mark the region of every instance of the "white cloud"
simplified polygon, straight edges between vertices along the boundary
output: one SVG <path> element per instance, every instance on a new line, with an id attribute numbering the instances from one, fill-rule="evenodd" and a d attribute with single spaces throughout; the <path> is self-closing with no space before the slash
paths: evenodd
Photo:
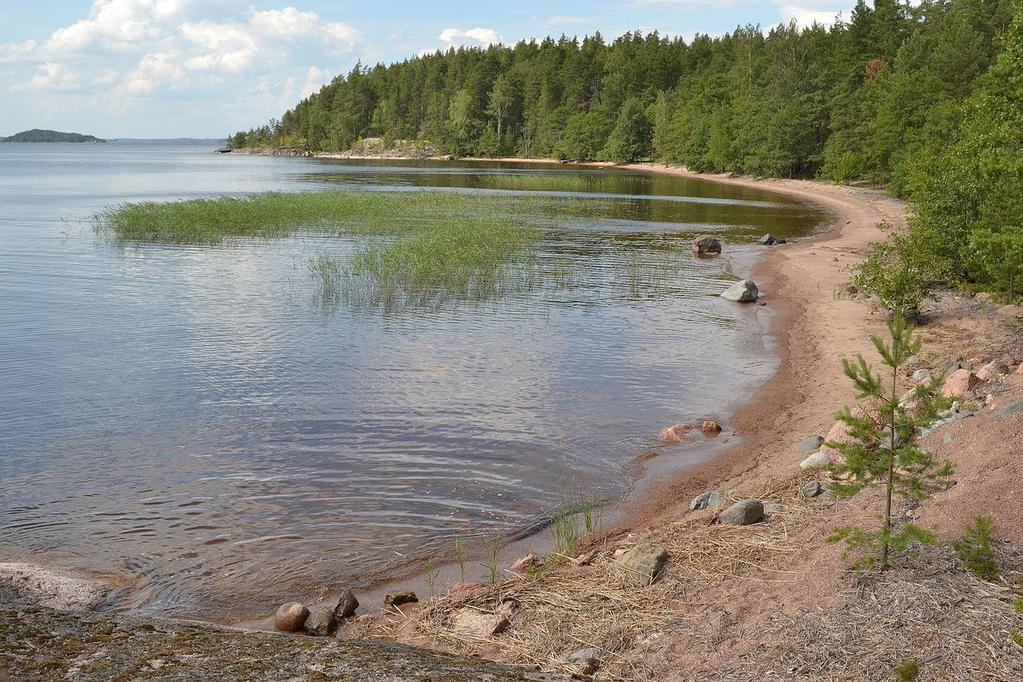
<path id="1" fill-rule="evenodd" d="M 83 72 L 77 83 L 106 84 L 124 93 L 150 94 L 162 88 L 176 89 L 211 83 L 220 78 L 248 73 L 267 67 L 308 69 L 309 60 L 352 52 L 361 37 L 360 31 L 342 22 L 324 20 L 317 14 L 288 6 L 280 9 L 253 10 L 233 20 L 211 20 L 200 15 L 209 4 L 185 0 L 94 0 L 88 17 L 56 30 L 41 44 L 34 40 L 0 45 L 0 64 L 38 65 L 36 73 L 16 88 L 59 91 L 69 88 L 73 69 Z M 321 81 L 325 75 L 317 71 L 305 81 Z"/>
<path id="2" fill-rule="evenodd" d="M 36 73 L 28 84 L 23 87 L 27 90 L 47 90 L 60 91 L 74 89 L 80 85 L 76 80 L 75 76 L 65 65 L 57 63 L 44 63 L 37 67 Z"/>
<path id="3" fill-rule="evenodd" d="M 813 0 L 775 0 L 774 4 L 776 5 L 784 21 L 795 20 L 799 26 L 810 26 L 815 22 L 822 25 L 829 26 L 835 23 L 836 17 L 845 10 L 850 8 L 843 3 L 832 0 L 817 1 Z"/>
<path id="4" fill-rule="evenodd" d="M 126 75 L 123 81 L 123 89 L 129 93 L 136 94 L 149 94 L 168 83 L 173 84 L 179 82 L 184 74 L 181 68 L 177 65 L 176 55 L 169 53 L 151 53 L 142 57 L 135 69 Z"/>
<path id="5" fill-rule="evenodd" d="M 503 42 L 494 29 L 478 27 L 465 30 L 454 28 L 445 28 L 438 37 L 439 40 L 445 43 L 450 47 L 465 46 L 488 46 L 492 44 Z"/>

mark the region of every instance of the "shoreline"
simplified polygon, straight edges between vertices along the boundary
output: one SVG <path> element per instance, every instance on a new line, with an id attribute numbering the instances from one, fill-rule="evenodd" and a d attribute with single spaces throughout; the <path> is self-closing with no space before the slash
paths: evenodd
<path id="1" fill-rule="evenodd" d="M 792 390 L 786 371 L 791 359 L 790 343 L 785 342 L 798 315 L 788 294 L 778 295 L 773 293 L 785 279 L 776 255 L 806 249 L 842 236 L 845 215 L 833 207 L 837 199 L 826 196 L 838 191 L 862 192 L 851 188 L 808 181 L 759 180 L 690 172 L 681 168 L 650 164 L 619 165 L 607 162 L 564 162 L 554 159 L 472 158 L 459 160 L 475 162 L 537 164 L 547 163 L 575 167 L 605 168 L 614 167 L 641 173 L 672 175 L 751 188 L 783 195 L 823 207 L 833 214 L 834 219 L 823 224 L 821 231 L 796 243 L 765 249 L 752 269 L 752 276 L 762 284 L 773 315 L 770 328 L 762 332 L 773 340 L 772 349 L 780 362 L 777 370 L 747 398 L 739 401 L 726 426 L 733 442 L 708 446 L 699 442 L 692 444 L 694 451 L 710 451 L 706 457 L 696 456 L 698 463 L 663 467 L 653 475 L 643 453 L 638 453 L 634 461 L 641 462 L 642 472 L 632 483 L 626 497 L 607 506 L 604 512 L 612 518 L 597 535 L 639 528 L 671 512 L 680 500 L 685 501 L 701 489 L 724 483 L 749 470 L 741 466 L 764 441 L 777 437 L 772 433 L 765 433 L 757 404 L 765 399 L 773 405 L 780 403 L 775 398 Z M 421 560 L 409 560 L 408 568 L 396 567 L 391 575 L 380 579 L 364 576 L 366 586 L 359 591 L 368 612 L 374 612 L 387 591 L 414 589 L 425 594 Z M 546 529 L 546 525 L 534 533 L 506 544 L 500 555 L 504 567 L 528 551 L 548 551 L 551 541 L 540 536 Z M 226 622 L 242 628 L 262 627 L 266 621 L 237 617 Z M 437 568 L 446 568 L 446 575 L 454 575 L 455 561 L 443 555 Z M 470 562 L 475 566 L 483 553 L 481 549 L 471 555 Z M 321 153 L 315 158 L 355 158 Z M 846 211 L 856 213 L 856 207 L 845 206 Z M 369 160 L 385 160 L 379 157 L 363 157 Z M 656 474 L 667 474 L 663 479 Z"/>
<path id="2" fill-rule="evenodd" d="M 736 406 L 724 433 L 734 442 L 712 447 L 709 458 L 694 464 L 669 467 L 664 479 L 652 478 L 648 461 L 642 463 L 644 470 L 633 482 L 626 497 L 607 508 L 614 520 L 594 534 L 596 542 L 608 536 L 641 531 L 658 521 L 687 511 L 688 501 L 703 490 L 736 488 L 740 483 L 755 486 L 776 475 L 786 465 L 798 472 L 790 457 L 786 462 L 766 461 L 758 455 L 770 444 L 798 442 L 806 433 L 826 433 L 834 421 L 834 414 L 852 398 L 838 358 L 870 350 L 869 335 L 881 329 L 870 322 L 862 303 L 844 300 L 842 319 L 853 326 L 844 343 L 831 339 L 834 346 L 844 350 L 832 358 L 829 391 L 834 406 L 823 408 L 806 372 L 793 372 L 793 363 L 817 365 L 827 358 L 810 359 L 829 325 L 822 323 L 812 348 L 799 348 L 802 337 L 792 333 L 811 309 L 827 308 L 836 302 L 831 295 L 820 297 L 820 287 L 804 287 L 798 293 L 785 288 L 789 280 L 785 263 L 821 248 L 860 249 L 883 235 L 875 226 L 883 219 L 896 226 L 905 223 L 907 204 L 874 189 L 862 189 L 810 180 L 759 179 L 733 175 L 699 173 L 678 167 L 646 163 L 626 164 L 510 158 L 465 158 L 460 161 L 533 164 L 554 163 L 575 167 L 616 168 L 633 172 L 670 175 L 754 189 L 786 196 L 827 210 L 831 217 L 816 234 L 787 244 L 765 248 L 748 273 L 758 283 L 774 316 L 764 335 L 773 340 L 773 350 L 779 361 L 778 370 Z M 372 582 L 363 591 L 369 614 L 380 610 L 385 593 L 409 590 L 428 595 L 420 563 L 413 560 L 408 571 Z M 536 542 L 540 532 L 507 544 L 501 554 L 504 568 L 529 552 L 547 551 L 550 542 Z M 781 429 L 768 424 L 770 413 L 778 409 L 796 414 L 801 409 L 808 413 L 800 416 L 800 425 L 808 422 L 813 425 Z M 819 263 L 818 276 L 826 271 L 836 287 L 848 277 L 839 270 L 859 260 L 856 256 L 842 258 L 837 265 L 829 259 Z M 445 559 L 435 567 L 443 569 L 437 585 L 445 585 L 443 578 L 454 574 L 455 561 Z M 241 627 L 255 627 L 259 621 L 244 621 Z M 798 395 L 798 404 L 790 404 L 793 394 Z M 870 208 L 874 201 L 884 206 Z M 692 445 L 707 448 L 705 442 Z"/>

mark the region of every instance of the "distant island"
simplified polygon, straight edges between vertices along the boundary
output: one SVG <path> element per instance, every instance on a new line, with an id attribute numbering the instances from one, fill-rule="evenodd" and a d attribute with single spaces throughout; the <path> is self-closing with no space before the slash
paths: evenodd
<path id="1" fill-rule="evenodd" d="M 18 133 L 9 137 L 0 138 L 0 142 L 46 143 L 68 142 L 73 143 L 104 143 L 105 140 L 89 135 L 85 135 L 78 133 L 69 133 L 50 130 L 34 129 Z"/>

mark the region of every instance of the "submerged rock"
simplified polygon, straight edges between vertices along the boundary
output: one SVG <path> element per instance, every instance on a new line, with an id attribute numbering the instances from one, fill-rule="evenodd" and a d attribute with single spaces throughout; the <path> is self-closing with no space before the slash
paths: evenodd
<path id="1" fill-rule="evenodd" d="M 758 240 L 758 244 L 764 246 L 772 246 L 778 244 L 784 243 L 784 240 L 780 240 L 771 233 L 767 233 Z"/>
<path id="2" fill-rule="evenodd" d="M 689 442 L 690 438 L 688 432 L 692 430 L 693 426 L 689 424 L 684 424 L 680 423 L 662 429 L 660 433 L 660 438 L 664 443 L 673 444 Z"/>
<path id="3" fill-rule="evenodd" d="M 739 525 L 741 526 L 754 524 L 762 521 L 764 517 L 764 508 L 761 502 L 754 500 L 744 500 L 735 504 L 720 515 L 719 519 L 719 523 L 726 525 Z"/>
<path id="4" fill-rule="evenodd" d="M 631 581 L 643 585 L 649 585 L 656 581 L 670 557 L 666 549 L 659 545 L 645 543 L 636 546 L 625 552 L 618 560 L 620 564 L 629 575 Z"/>
<path id="5" fill-rule="evenodd" d="M 692 499 L 689 505 L 689 510 L 694 511 L 708 509 L 716 509 L 722 506 L 726 499 L 724 494 L 718 491 L 704 491 Z"/>
<path id="6" fill-rule="evenodd" d="M 716 254 L 722 253 L 722 242 L 716 238 L 709 236 L 701 236 L 692 242 L 692 251 L 694 255 L 701 256 Z"/>
<path id="7" fill-rule="evenodd" d="M 723 431 L 721 426 L 716 420 L 704 420 L 701 425 L 701 429 L 705 435 L 715 435 Z"/>
<path id="8" fill-rule="evenodd" d="M 310 612 L 306 606 L 297 602 L 281 604 L 275 612 L 274 621 L 274 627 L 277 631 L 290 633 L 301 631 Z"/>
<path id="9" fill-rule="evenodd" d="M 749 303 L 755 302 L 759 295 L 759 290 L 756 284 L 753 280 L 746 279 L 736 283 L 720 294 L 721 297 L 734 302 Z"/>

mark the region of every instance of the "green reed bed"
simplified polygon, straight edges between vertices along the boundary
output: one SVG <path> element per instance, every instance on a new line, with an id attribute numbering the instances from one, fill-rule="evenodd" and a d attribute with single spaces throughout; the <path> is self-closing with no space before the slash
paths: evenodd
<path id="1" fill-rule="evenodd" d="M 320 192 L 286 193 L 275 192 L 241 197 L 221 197 L 168 202 L 139 202 L 122 204 L 106 209 L 95 216 L 98 229 L 119 239 L 168 243 L 219 244 L 230 238 L 251 238 L 280 237 L 302 230 L 321 231 L 339 234 L 397 234 L 416 230 L 454 216 L 469 214 L 496 218 L 513 214 L 514 209 L 508 197 L 462 194 L 434 191 L 393 192 L 337 190 Z"/>
<path id="2" fill-rule="evenodd" d="M 418 304 L 454 297 L 483 301 L 537 279 L 530 252 L 542 235 L 541 224 L 554 224 L 552 209 L 539 205 L 544 199 L 433 191 L 389 192 L 341 190 L 298 194 L 271 193 L 239 198 L 228 197 L 163 203 L 149 202 L 122 204 L 97 215 L 98 228 L 120 240 L 217 245 L 234 238 L 271 238 L 301 232 L 365 237 L 353 255 L 322 254 L 311 261 L 310 270 L 320 286 L 325 301 L 370 304 Z"/>

